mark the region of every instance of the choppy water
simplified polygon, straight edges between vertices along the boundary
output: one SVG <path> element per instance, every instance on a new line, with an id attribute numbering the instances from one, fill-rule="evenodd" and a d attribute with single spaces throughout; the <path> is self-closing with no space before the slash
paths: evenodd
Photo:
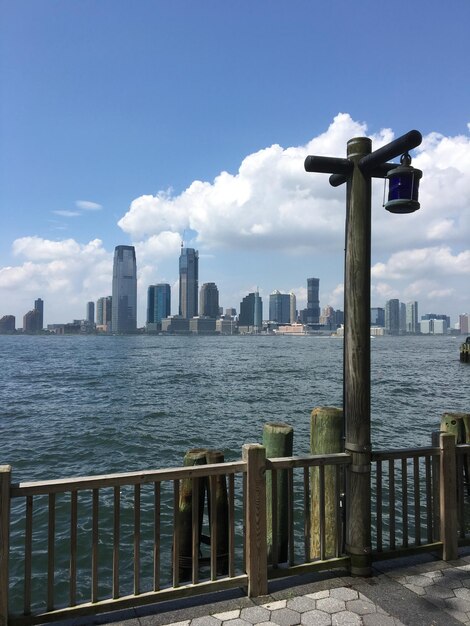
<path id="1" fill-rule="evenodd" d="M 264 422 L 283 420 L 294 426 L 294 454 L 309 452 L 309 413 L 315 405 L 342 405 L 342 339 L 311 337 L 186 337 L 144 336 L 110 337 L 1 336 L 0 341 L 0 422 L 1 454 L 0 463 L 13 465 L 13 481 L 40 479 L 165 467 L 179 465 L 187 449 L 200 446 L 222 449 L 228 461 L 240 458 L 242 443 L 260 441 Z M 372 437 L 375 448 L 429 445 L 431 431 L 438 428 L 443 411 L 470 411 L 470 366 L 459 363 L 459 337 L 385 337 L 371 340 L 372 368 Z"/>

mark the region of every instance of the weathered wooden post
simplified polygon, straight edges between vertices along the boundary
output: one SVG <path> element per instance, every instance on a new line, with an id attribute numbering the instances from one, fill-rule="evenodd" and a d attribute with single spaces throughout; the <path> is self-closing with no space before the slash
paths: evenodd
<path id="1" fill-rule="evenodd" d="M 457 511 L 457 501 L 456 452 L 455 448 L 456 442 L 454 434 L 450 433 L 441 433 L 440 438 L 440 447 L 441 451 L 440 466 L 440 535 L 443 546 L 443 560 L 453 560 L 457 558 L 458 554 Z"/>
<path id="2" fill-rule="evenodd" d="M 311 500 L 311 525 L 310 558 L 317 558 L 321 556 L 320 545 L 320 520 L 323 515 L 325 527 L 325 556 L 336 556 L 338 549 L 338 530 L 337 526 L 338 518 L 338 492 L 339 486 L 336 481 L 337 471 L 336 466 L 326 466 L 324 470 L 324 484 L 320 486 L 320 469 L 316 467 L 311 468 L 310 478 Z M 310 452 L 315 455 L 322 455 L 343 452 L 343 413 L 342 409 L 331 407 L 317 407 L 311 411 Z M 324 499 L 324 511 L 320 511 L 321 493 Z"/>
<path id="3" fill-rule="evenodd" d="M 208 487 L 208 497 L 209 523 L 211 539 L 211 553 L 215 553 L 216 567 L 217 574 L 224 575 L 228 573 L 229 528 L 228 509 L 228 500 L 226 478 L 224 475 L 210 476 Z M 206 455 L 206 460 L 207 464 L 224 463 L 224 455 L 221 451 L 209 450 Z"/>
<path id="4" fill-rule="evenodd" d="M 11 465 L 2 465 L 0 468 L 0 626 L 7 626 L 8 622 L 8 600 L 9 578 L 10 520 L 10 499 L 11 469 Z"/>
<path id="5" fill-rule="evenodd" d="M 267 527 L 268 561 L 276 564 L 286 562 L 288 558 L 288 541 L 289 535 L 288 520 L 289 516 L 288 509 L 288 470 L 281 470 L 276 472 L 275 480 L 273 480 L 272 471 L 267 471 L 266 479 L 267 501 Z M 263 428 L 263 444 L 266 449 L 266 458 L 275 458 L 293 456 L 293 427 L 284 423 L 266 423 Z M 273 484 L 275 492 L 273 494 Z M 273 515 L 273 505 L 275 508 Z"/>
<path id="6" fill-rule="evenodd" d="M 246 545 L 246 566 L 248 577 L 248 597 L 255 597 L 268 594 L 267 569 L 266 483 L 266 450 L 261 444 L 245 444 L 242 449 L 243 460 L 247 463 L 246 502 L 245 537 Z"/>
<path id="7" fill-rule="evenodd" d="M 179 537 L 178 541 L 179 547 L 179 581 L 189 580 L 191 576 L 193 564 L 193 543 L 195 543 L 194 550 L 198 554 L 201 536 L 205 493 L 205 478 L 200 478 L 194 479 L 188 478 L 181 481 L 179 501 Z M 186 452 L 183 462 L 183 466 L 206 465 L 206 459 L 207 449 L 193 449 Z M 196 521 L 196 528 L 193 527 Z"/>

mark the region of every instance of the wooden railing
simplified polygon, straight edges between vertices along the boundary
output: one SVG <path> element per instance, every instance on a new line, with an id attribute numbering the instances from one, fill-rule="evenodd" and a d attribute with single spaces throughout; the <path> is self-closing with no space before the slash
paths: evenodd
<path id="1" fill-rule="evenodd" d="M 268 578 L 305 570 L 347 565 L 348 559 L 343 550 L 344 518 L 342 504 L 345 468 L 350 464 L 349 454 L 341 454 L 266 460 L 264 446 L 245 445 L 242 461 L 160 470 L 15 484 L 11 484 L 11 467 L 2 465 L 0 473 L 0 624 L 32 624 L 130 607 L 217 590 L 246 586 L 251 597 L 267 593 Z M 277 482 L 286 471 L 288 479 L 288 558 L 284 564 L 276 558 L 276 538 L 268 567 L 266 491 L 266 471 L 272 476 L 273 510 L 270 523 L 276 525 Z M 220 479 L 226 486 L 228 526 L 228 554 L 219 554 L 217 537 L 221 530 L 215 495 Z M 192 485 L 190 554 L 182 554 L 182 491 L 189 480 Z M 331 510 L 333 510 L 336 541 L 334 552 L 329 554 L 328 542 L 331 529 Z M 199 553 L 205 527 L 209 538 L 208 557 Z M 201 490 L 210 494 L 206 511 L 201 510 Z M 326 479 L 334 485 L 334 497 L 327 496 Z"/>

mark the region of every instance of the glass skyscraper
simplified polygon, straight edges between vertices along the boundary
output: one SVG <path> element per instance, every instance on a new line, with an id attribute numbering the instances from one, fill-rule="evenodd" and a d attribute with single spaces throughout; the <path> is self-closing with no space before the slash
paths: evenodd
<path id="1" fill-rule="evenodd" d="M 204 283 L 201 288 L 200 292 L 199 313 L 202 316 L 213 318 L 219 317 L 219 292 L 215 283 L 212 282 L 208 283 Z"/>
<path id="2" fill-rule="evenodd" d="M 244 297 L 240 305 L 239 326 L 252 326 L 261 329 L 262 325 L 262 319 L 263 309 L 262 300 L 258 292 L 254 293 L 251 293 Z"/>
<path id="3" fill-rule="evenodd" d="M 137 274 L 135 248 L 132 246 L 126 246 L 122 245 L 115 248 L 113 270 L 112 299 L 112 333 L 129 333 L 136 332 L 137 326 Z"/>
<path id="4" fill-rule="evenodd" d="M 276 290 L 270 294 L 269 301 L 269 321 L 281 324 L 289 324 L 291 320 L 291 298 L 290 294 L 283 294 Z"/>
<path id="5" fill-rule="evenodd" d="M 147 324 L 153 324 L 161 322 L 162 319 L 171 316 L 171 288 L 169 284 L 163 283 L 154 285 L 150 285 L 148 289 L 147 308 Z"/>
<path id="6" fill-rule="evenodd" d="M 306 320 L 308 324 L 318 324 L 320 315 L 319 294 L 319 278 L 308 278 L 307 281 L 307 320 Z"/>
<path id="7" fill-rule="evenodd" d="M 179 262 L 179 315 L 186 319 L 189 319 L 198 315 L 198 251 L 192 248 L 186 248 L 182 247 Z"/>

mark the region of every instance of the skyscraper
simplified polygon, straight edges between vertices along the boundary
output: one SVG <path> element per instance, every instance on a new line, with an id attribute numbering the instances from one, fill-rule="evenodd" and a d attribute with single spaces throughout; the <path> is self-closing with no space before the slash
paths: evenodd
<path id="1" fill-rule="evenodd" d="M 307 324 L 318 324 L 320 315 L 319 294 L 319 278 L 307 278 Z"/>
<path id="2" fill-rule="evenodd" d="M 112 296 L 108 296 L 106 297 L 102 297 L 97 300 L 96 307 L 96 324 L 102 326 L 106 326 L 110 327 L 112 319 Z"/>
<path id="3" fill-rule="evenodd" d="M 171 288 L 169 284 L 165 283 L 160 283 L 155 285 L 150 285 L 148 289 L 147 306 L 147 324 L 153 324 L 161 322 L 162 319 L 171 316 Z"/>
<path id="4" fill-rule="evenodd" d="M 262 311 L 263 309 L 262 300 L 258 292 L 254 293 L 251 293 L 244 297 L 241 303 L 240 302 L 239 326 L 251 326 L 261 330 L 262 324 Z"/>
<path id="5" fill-rule="evenodd" d="M 88 301 L 86 307 L 86 321 L 90 324 L 94 324 L 95 322 L 95 305 L 93 301 Z"/>
<path id="6" fill-rule="evenodd" d="M 391 299 L 386 302 L 385 311 L 385 328 L 388 334 L 393 335 L 398 335 L 400 326 L 400 303 L 398 299 Z"/>
<path id="7" fill-rule="evenodd" d="M 198 251 L 192 248 L 186 248 L 182 247 L 179 262 L 179 315 L 186 319 L 189 319 L 198 315 Z"/>
<path id="8" fill-rule="evenodd" d="M 214 318 L 219 317 L 219 292 L 215 283 L 211 282 L 209 283 L 204 283 L 201 288 L 200 292 L 199 307 L 199 315 Z"/>
<path id="9" fill-rule="evenodd" d="M 418 317 L 418 302 L 416 301 L 406 303 L 406 333 L 416 334 L 420 332 L 419 322 Z"/>
<path id="10" fill-rule="evenodd" d="M 291 296 L 288 294 L 283 294 L 276 290 L 270 294 L 269 301 L 269 321 L 275 322 L 281 324 L 289 324 L 291 320 Z"/>
<path id="11" fill-rule="evenodd" d="M 290 291 L 289 297 L 290 295 L 290 323 L 293 324 L 297 321 L 296 301 L 296 297 L 294 293 Z"/>
<path id="12" fill-rule="evenodd" d="M 38 331 L 43 329 L 44 327 L 44 303 L 42 299 L 38 298 L 34 303 L 34 308 L 37 312 L 38 310 L 37 325 L 37 329 Z"/>
<path id="13" fill-rule="evenodd" d="M 131 246 L 120 245 L 115 248 L 113 271 L 112 296 L 112 333 L 131 333 L 136 331 L 137 327 L 137 274 L 135 248 Z"/>

